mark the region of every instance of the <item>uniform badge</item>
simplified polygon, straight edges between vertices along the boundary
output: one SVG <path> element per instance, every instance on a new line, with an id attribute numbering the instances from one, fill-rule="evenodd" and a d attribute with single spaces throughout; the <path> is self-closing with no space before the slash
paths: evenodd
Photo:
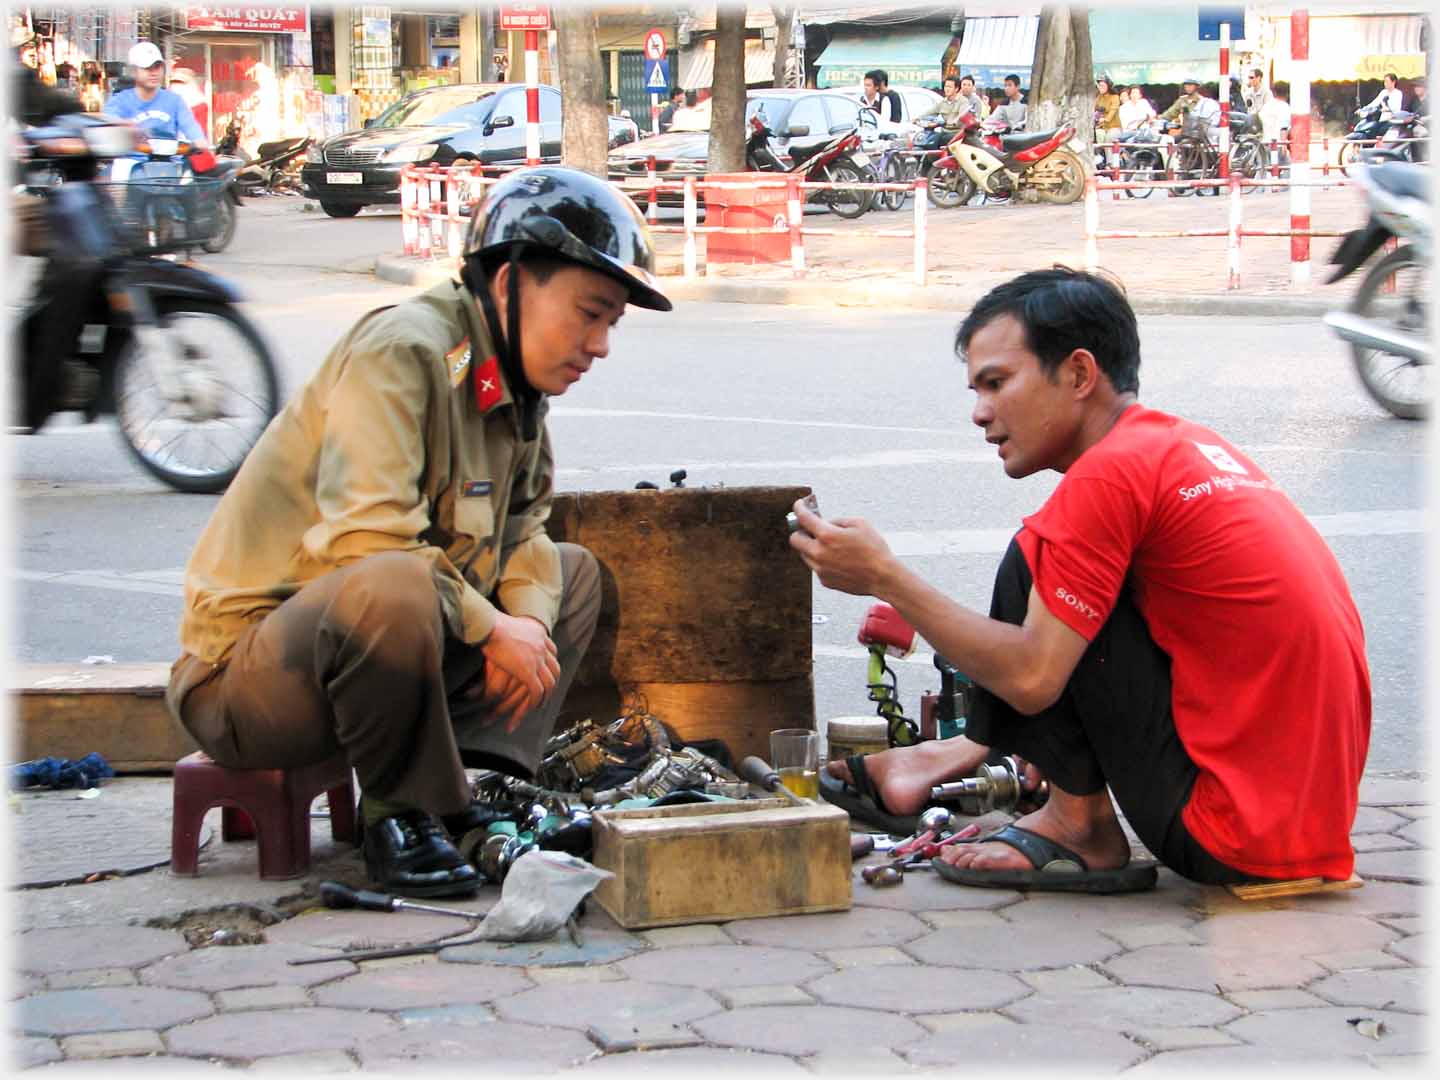
<path id="1" fill-rule="evenodd" d="M 493 489 L 493 482 L 489 480 L 469 481 L 462 484 L 462 497 L 481 497 L 490 495 Z"/>
<path id="2" fill-rule="evenodd" d="M 477 407 L 483 412 L 488 410 L 502 400 L 502 394 L 497 357 L 491 356 L 474 367 L 472 376 Z"/>
<path id="3" fill-rule="evenodd" d="M 456 347 L 446 354 L 446 366 L 452 388 L 458 387 L 463 380 L 471 359 L 471 350 L 468 338 L 461 341 Z"/>

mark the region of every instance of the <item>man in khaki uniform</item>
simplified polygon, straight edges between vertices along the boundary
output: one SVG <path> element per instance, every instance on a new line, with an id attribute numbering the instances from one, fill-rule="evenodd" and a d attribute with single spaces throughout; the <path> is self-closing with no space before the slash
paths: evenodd
<path id="1" fill-rule="evenodd" d="M 549 397 L 563 393 L 609 351 L 608 335 L 629 303 L 669 311 L 653 280 L 653 245 L 634 203 L 601 181 L 572 169 L 548 167 L 519 171 L 492 186 L 476 209 L 465 248 L 464 283 L 444 283 L 405 303 L 364 315 L 264 433 L 215 511 L 187 564 L 181 657 L 173 667 L 166 704 L 207 753 L 226 768 L 298 767 L 343 752 L 355 768 L 364 795 L 365 855 L 370 878 L 382 889 L 421 897 L 473 892 L 478 876 L 453 845 L 472 820 L 464 764 L 531 777 L 593 631 L 600 603 L 599 568 L 590 552 L 546 537 L 555 473 L 545 421 Z"/>

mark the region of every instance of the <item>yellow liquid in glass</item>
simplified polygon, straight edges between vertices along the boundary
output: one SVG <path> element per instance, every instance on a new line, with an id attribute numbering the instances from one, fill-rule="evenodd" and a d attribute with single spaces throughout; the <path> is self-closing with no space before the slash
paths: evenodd
<path id="1" fill-rule="evenodd" d="M 812 799 L 819 798 L 818 770 L 795 767 L 789 767 L 778 770 L 781 781 L 787 789 L 799 797 Z"/>

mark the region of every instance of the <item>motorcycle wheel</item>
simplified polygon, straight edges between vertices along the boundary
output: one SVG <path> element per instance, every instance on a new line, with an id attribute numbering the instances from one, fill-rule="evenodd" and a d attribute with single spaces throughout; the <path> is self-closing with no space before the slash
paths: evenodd
<path id="1" fill-rule="evenodd" d="M 1064 205 L 1078 201 L 1084 194 L 1086 177 L 1082 161 L 1072 151 L 1060 149 L 1054 152 L 1024 174 L 1028 186 L 1034 187 L 1040 200 L 1047 203 Z"/>
<path id="2" fill-rule="evenodd" d="M 221 194 L 216 210 L 217 224 L 214 234 L 201 245 L 204 251 L 214 254 L 223 251 L 233 239 L 237 224 L 237 208 L 228 194 Z"/>
<path id="3" fill-rule="evenodd" d="M 117 355 L 114 375 L 116 415 L 121 439 L 139 464 L 160 480 L 183 493 L 219 493 L 231 482 L 247 455 L 278 410 L 281 398 L 274 362 L 260 334 L 246 317 L 229 305 L 188 298 L 170 298 L 157 302 L 158 328 L 151 333 L 170 353 L 169 358 L 144 349 L 139 338 L 132 334 Z"/>
<path id="4" fill-rule="evenodd" d="M 1200 146 L 1195 141 L 1183 140 L 1176 144 L 1172 158 L 1173 180 L 1196 180 L 1202 178 L 1204 171 L 1204 155 Z M 1191 187 L 1178 187 L 1170 189 L 1174 195 L 1184 197 L 1196 193 L 1199 189 Z"/>
<path id="5" fill-rule="evenodd" d="M 1268 154 L 1262 143 L 1255 139 L 1240 139 L 1231 147 L 1229 170 L 1231 175 L 1238 176 L 1251 181 L 1258 181 L 1264 179 L 1268 166 Z M 1258 186 L 1242 187 L 1242 193 L 1247 195 L 1261 189 Z"/>
<path id="6" fill-rule="evenodd" d="M 844 189 L 830 189 L 827 191 L 829 208 L 840 217 L 851 220 L 859 218 L 871 208 L 873 192 L 866 190 Z M 862 175 L 860 170 L 848 164 L 842 163 L 829 169 L 828 180 L 833 183 L 842 184 L 852 183 L 856 184 L 870 182 L 874 178 Z"/>
<path id="7" fill-rule="evenodd" d="M 1134 150 L 1129 156 L 1127 164 L 1128 171 L 1127 179 L 1133 182 L 1151 182 L 1164 179 L 1164 170 L 1162 161 L 1158 151 L 1147 149 Z M 1147 198 L 1156 190 L 1152 188 L 1126 189 L 1126 195 L 1131 198 Z"/>
<path id="8" fill-rule="evenodd" d="M 323 212 L 328 216 L 332 218 L 342 219 L 351 218 L 357 215 L 363 207 L 358 205 L 328 203 L 322 201 L 320 205 Z"/>
<path id="9" fill-rule="evenodd" d="M 1393 327 L 1423 338 L 1428 334 L 1428 310 L 1431 284 L 1429 262 L 1410 245 L 1393 251 L 1369 270 L 1349 308 L 1354 314 L 1383 320 Z M 1425 420 L 1429 413 L 1432 394 L 1428 362 L 1395 356 L 1373 348 L 1351 344 L 1352 354 L 1357 373 L 1371 398 L 1396 417 L 1411 420 Z M 1381 294 L 1382 285 L 1394 274 L 1396 279 L 1394 294 Z"/>
<path id="10" fill-rule="evenodd" d="M 1360 155 L 1365 148 L 1355 142 L 1347 141 L 1340 148 L 1337 159 L 1341 173 L 1348 178 L 1352 178 L 1354 174 L 1353 170 L 1361 164 Z"/>
<path id="11" fill-rule="evenodd" d="M 948 209 L 965 205 L 975 194 L 976 186 L 971 177 L 957 166 L 945 167 L 936 166 L 928 170 L 927 177 L 928 182 L 927 186 L 929 202 L 939 209 Z"/>
<path id="12" fill-rule="evenodd" d="M 906 169 L 903 159 L 897 154 L 892 154 L 886 161 L 880 182 L 896 184 L 904 183 L 906 179 Z M 897 211 L 902 208 L 908 195 L 903 191 L 885 191 L 878 193 L 880 203 L 886 210 Z"/>

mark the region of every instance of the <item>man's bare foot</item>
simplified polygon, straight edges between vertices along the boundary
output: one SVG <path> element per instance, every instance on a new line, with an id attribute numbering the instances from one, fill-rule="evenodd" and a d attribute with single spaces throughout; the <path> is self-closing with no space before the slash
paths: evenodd
<path id="1" fill-rule="evenodd" d="M 1017 819 L 1014 824 L 1056 842 L 1079 855 L 1091 870 L 1117 869 L 1129 864 L 1130 846 L 1105 790 L 1089 796 L 1077 796 L 1052 788 L 1050 799 L 1041 809 Z M 940 857 L 955 866 L 980 870 L 1037 869 L 1022 852 L 1002 842 L 954 844 L 942 849 Z"/>
<path id="2" fill-rule="evenodd" d="M 928 804 L 931 788 L 937 785 L 970 776 L 984 761 L 989 751 L 986 747 L 959 736 L 948 740 L 932 740 L 908 747 L 900 747 L 865 756 L 865 771 L 879 792 L 885 809 L 896 815 L 916 814 Z M 843 758 L 827 764 L 830 774 L 849 783 L 854 781 Z"/>

